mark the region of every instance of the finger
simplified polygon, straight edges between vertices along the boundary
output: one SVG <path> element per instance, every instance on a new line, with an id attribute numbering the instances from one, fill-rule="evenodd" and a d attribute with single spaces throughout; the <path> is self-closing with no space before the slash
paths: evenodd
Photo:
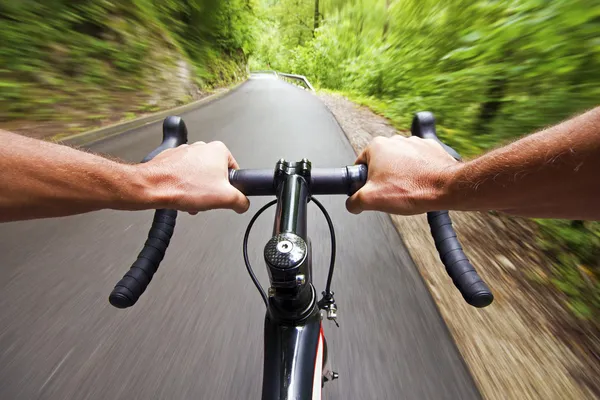
<path id="1" fill-rule="evenodd" d="M 198 211 L 192 211 L 188 212 L 190 215 L 194 216 L 198 214 Z"/>
<path id="2" fill-rule="evenodd" d="M 228 159 L 228 168 L 233 169 L 239 169 L 239 166 L 237 162 L 231 153 L 227 149 Z"/>
<path id="3" fill-rule="evenodd" d="M 362 164 L 368 164 L 369 160 L 369 150 L 370 146 L 367 146 L 360 154 L 355 161 L 355 165 Z"/>
<path id="4" fill-rule="evenodd" d="M 250 203 L 248 198 L 242 193 L 238 190 L 233 187 L 234 186 L 229 186 L 229 192 L 228 199 L 226 203 L 226 207 L 232 209 L 237 213 L 241 214 L 247 211 L 249 207 Z"/>
<path id="5" fill-rule="evenodd" d="M 368 196 L 370 185 L 369 181 L 360 190 L 346 200 L 346 207 L 348 211 L 354 214 L 359 214 L 363 211 L 367 210 L 365 202 L 366 195 Z"/>
<path id="6" fill-rule="evenodd" d="M 358 201 L 356 195 L 357 197 L 358 191 L 357 193 L 350 197 L 346 199 L 346 207 L 349 212 L 353 214 L 359 214 L 363 211 L 359 200 Z"/>
<path id="7" fill-rule="evenodd" d="M 198 141 L 193 143 L 192 142 L 192 146 L 199 145 L 205 145 L 206 143 L 202 141 Z"/>
<path id="8" fill-rule="evenodd" d="M 356 160 L 354 164 L 369 164 L 371 156 L 371 152 L 374 147 L 378 147 L 387 141 L 388 139 L 381 136 L 378 136 L 371 141 L 368 145 L 361 153 Z"/>

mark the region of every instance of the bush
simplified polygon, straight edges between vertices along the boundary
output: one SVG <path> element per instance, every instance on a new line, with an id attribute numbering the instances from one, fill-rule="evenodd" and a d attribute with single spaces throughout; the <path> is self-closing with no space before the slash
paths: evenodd
<path id="1" fill-rule="evenodd" d="M 145 90 L 156 69 L 155 62 L 174 67 L 176 59 L 185 59 L 194 64 L 200 76 L 196 77 L 205 87 L 226 84 L 239 78 L 245 67 L 248 52 L 252 49 L 254 19 L 254 6 L 251 0 L 236 0 L 225 2 L 213 0 L 190 0 L 186 1 L 166 0 L 26 0 L 0 2 L 0 19 L 2 26 L 0 33 L 0 79 L 2 89 L 0 93 L 0 122 L 18 118 L 37 118 L 38 109 L 36 102 L 39 97 L 51 97 L 61 99 L 63 106 L 82 107 L 85 103 L 75 96 L 84 97 L 85 92 L 99 90 L 113 94 L 134 89 Z M 73 95 L 62 99 L 60 92 L 68 92 Z"/>

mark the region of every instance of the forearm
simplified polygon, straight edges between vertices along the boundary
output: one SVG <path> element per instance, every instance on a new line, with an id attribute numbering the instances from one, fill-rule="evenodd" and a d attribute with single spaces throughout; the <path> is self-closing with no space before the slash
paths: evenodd
<path id="1" fill-rule="evenodd" d="M 452 177 L 449 181 L 447 201 L 448 208 L 462 210 L 488 210 L 493 209 L 526 216 L 589 219 L 600 219 L 600 209 L 598 202 L 600 191 L 600 107 L 542 132 L 531 135 L 476 159 L 459 165 L 451 173 Z"/>
<path id="2" fill-rule="evenodd" d="M 149 187 L 146 177 L 134 166 L 116 162 L 102 157 L 63 146 L 24 137 L 0 130 L 0 141 L 5 144 L 0 147 L 0 221 L 62 216 L 109 208 L 116 209 L 138 209 L 151 207 L 151 196 L 147 196 Z"/>

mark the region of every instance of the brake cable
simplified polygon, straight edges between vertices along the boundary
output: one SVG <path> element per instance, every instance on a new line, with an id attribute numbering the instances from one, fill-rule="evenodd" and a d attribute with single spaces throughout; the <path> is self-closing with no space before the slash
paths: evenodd
<path id="1" fill-rule="evenodd" d="M 268 307 L 268 301 L 267 296 L 265 292 L 257 278 L 254 273 L 249 260 L 247 248 L 249 236 L 252 227 L 255 222 L 260 215 L 267 209 L 277 203 L 277 200 L 272 200 L 261 208 L 251 219 L 245 233 L 243 241 L 243 254 L 245 265 L 250 276 L 254 284 L 258 290 L 264 302 L 266 307 Z"/>
<path id="2" fill-rule="evenodd" d="M 248 241 L 251 230 L 255 222 L 261 214 L 269 208 L 277 203 L 277 200 L 272 200 L 257 211 L 250 221 L 244 235 L 243 244 L 243 256 L 246 268 L 253 282 L 260 294 L 266 307 L 268 307 L 268 299 L 265 292 L 253 271 L 248 254 Z M 326 220 L 330 232 L 331 244 L 331 253 L 329 269 L 326 284 L 326 288 L 323 294 L 326 299 L 333 299 L 333 292 L 331 292 L 331 286 L 335 263 L 336 255 L 336 238 L 333 223 L 323 204 L 313 197 L 308 201 L 312 200 L 322 212 Z"/>
<path id="3" fill-rule="evenodd" d="M 329 270 L 327 279 L 326 284 L 325 293 L 327 294 L 331 293 L 331 285 L 335 263 L 336 255 L 336 241 L 335 232 L 334 228 L 333 223 L 328 213 L 322 203 L 312 196 L 311 199 L 317 206 L 322 212 L 327 222 L 329 228 L 331 241 L 331 253 Z"/>

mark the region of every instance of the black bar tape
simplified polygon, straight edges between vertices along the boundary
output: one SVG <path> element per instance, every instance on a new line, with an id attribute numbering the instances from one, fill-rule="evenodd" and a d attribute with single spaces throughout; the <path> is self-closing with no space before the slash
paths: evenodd
<path id="1" fill-rule="evenodd" d="M 153 223 L 143 248 L 130 269 L 114 288 L 109 297 L 110 304 L 118 308 L 128 308 L 135 304 L 152 279 L 163 259 L 173 233 L 176 221 L 177 211 L 173 210 L 157 210 L 154 216 Z M 187 143 L 188 135 L 186 125 L 180 116 L 168 116 L 163 123 L 163 139 L 160 145 L 143 159 L 143 163 L 151 160 L 163 151 Z"/>
<path id="2" fill-rule="evenodd" d="M 124 276 L 115 286 L 109 297 L 110 304 L 118 308 L 127 308 L 133 306 L 144 292 L 152 279 L 165 255 L 166 250 L 172 237 L 176 223 L 177 211 L 173 210 L 156 210 L 153 223 L 143 248 L 130 269 Z"/>
<path id="3" fill-rule="evenodd" d="M 427 216 L 431 231 L 438 252 L 447 272 L 467 303 L 471 305 L 479 308 L 488 306 L 493 300 L 493 296 L 487 284 L 482 280 L 465 254 L 460 244 L 450 218 L 448 211 L 437 211 L 433 212 L 428 212 Z"/>

